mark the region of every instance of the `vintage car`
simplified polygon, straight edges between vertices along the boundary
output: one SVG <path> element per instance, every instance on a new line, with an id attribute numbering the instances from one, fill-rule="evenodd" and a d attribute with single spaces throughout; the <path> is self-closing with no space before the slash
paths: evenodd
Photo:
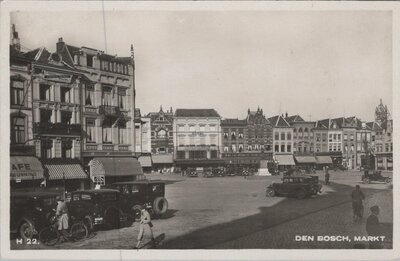
<path id="1" fill-rule="evenodd" d="M 303 175 L 299 176 L 287 176 L 282 179 L 283 183 L 273 183 L 266 188 L 266 197 L 272 197 L 276 195 L 289 196 L 294 196 L 298 198 L 298 199 L 302 199 L 309 196 L 317 195 L 317 193 L 321 193 L 322 185 L 319 183 L 318 176 Z"/>
<path id="2" fill-rule="evenodd" d="M 364 170 L 364 174 L 362 175 L 361 179 L 364 184 L 367 183 L 371 183 L 371 181 L 377 181 L 381 182 L 390 183 L 391 182 L 391 178 L 389 177 L 382 176 L 381 171 L 369 170 Z"/>
<path id="3" fill-rule="evenodd" d="M 99 225 L 104 225 L 108 228 L 119 228 L 123 223 L 127 221 L 127 213 L 123 212 L 124 206 L 124 202 L 122 199 L 120 191 L 113 189 L 96 189 L 92 190 L 88 190 L 76 191 L 68 193 L 66 197 L 66 200 L 70 215 L 75 217 L 80 220 L 83 220 L 89 229 Z"/>
<path id="4" fill-rule="evenodd" d="M 216 177 L 215 176 L 212 168 L 204 168 L 203 175 L 203 177 L 208 178 Z"/>
<path id="5" fill-rule="evenodd" d="M 188 168 L 186 171 L 187 176 L 190 177 L 198 177 L 199 175 L 198 171 L 194 168 Z"/>
<path id="6" fill-rule="evenodd" d="M 125 213 L 129 213 L 129 215 L 133 220 L 139 221 L 141 216 L 141 209 L 146 205 L 148 206 L 151 214 L 158 217 L 166 213 L 168 209 L 168 202 L 165 196 L 165 182 L 158 180 L 143 180 L 139 181 L 131 181 L 114 183 L 106 187 L 118 190 L 121 194 L 121 207 Z"/>
<path id="7" fill-rule="evenodd" d="M 41 229 L 48 225 L 48 216 L 57 205 L 56 197 L 61 194 L 53 192 L 12 192 L 10 196 L 10 232 L 25 240 L 34 238 Z"/>

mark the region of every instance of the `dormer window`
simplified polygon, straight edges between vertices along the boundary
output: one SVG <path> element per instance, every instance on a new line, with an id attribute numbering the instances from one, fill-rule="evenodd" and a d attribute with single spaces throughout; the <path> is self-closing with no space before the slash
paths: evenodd
<path id="1" fill-rule="evenodd" d="M 91 55 L 87 55 L 86 57 L 87 67 L 93 67 L 93 57 L 95 56 Z"/>

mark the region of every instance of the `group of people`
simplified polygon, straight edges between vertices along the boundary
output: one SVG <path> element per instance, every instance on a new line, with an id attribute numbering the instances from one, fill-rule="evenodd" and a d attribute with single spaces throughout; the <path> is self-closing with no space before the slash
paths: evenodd
<path id="1" fill-rule="evenodd" d="M 69 213 L 67 205 L 63 198 L 61 196 L 57 196 L 56 199 L 57 201 L 56 216 L 58 224 L 58 230 L 62 236 L 62 240 L 67 240 L 70 238 L 69 229 Z M 151 221 L 151 216 L 147 209 L 152 206 L 145 205 L 141 211 L 141 217 L 138 237 L 137 239 L 137 243 L 135 248 L 139 248 L 142 246 L 142 242 L 145 237 L 146 233 L 150 234 L 151 242 L 155 244 L 155 241 L 152 229 L 153 225 Z"/>

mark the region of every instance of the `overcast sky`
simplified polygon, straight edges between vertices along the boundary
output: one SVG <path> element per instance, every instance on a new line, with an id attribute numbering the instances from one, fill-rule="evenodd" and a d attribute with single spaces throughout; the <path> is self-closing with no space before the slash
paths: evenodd
<path id="1" fill-rule="evenodd" d="M 280 113 L 300 114 L 305 120 L 356 115 L 364 120 L 373 120 L 375 108 L 381 97 L 391 110 L 392 104 L 392 57 L 391 13 L 374 11 L 343 11 L 337 12 L 329 11 L 297 12 L 283 11 L 206 11 L 190 12 L 155 11 L 137 12 L 106 12 L 104 18 L 102 12 L 15 13 L 12 17 L 24 47 L 30 49 L 43 46 L 54 52 L 57 39 L 62 36 L 66 44 L 96 48 L 120 56 L 130 56 L 130 43 L 135 45 L 137 105 L 143 112 L 158 111 L 161 104 L 166 108 L 214 108 L 224 117 L 244 118 L 248 108 L 254 110 L 260 106 L 268 118 Z"/>

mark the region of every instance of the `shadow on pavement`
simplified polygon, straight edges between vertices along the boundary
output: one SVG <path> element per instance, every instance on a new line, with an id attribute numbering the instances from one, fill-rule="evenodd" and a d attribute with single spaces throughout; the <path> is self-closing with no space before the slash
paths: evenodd
<path id="1" fill-rule="evenodd" d="M 165 214 L 164 214 L 160 217 L 156 219 L 168 219 L 174 217 L 176 212 L 178 212 L 178 210 L 174 209 L 168 209 Z"/>
<path id="2" fill-rule="evenodd" d="M 302 217 L 314 213 L 349 202 L 349 209 L 350 207 L 352 186 L 331 182 L 329 186 L 333 191 L 328 191 L 322 195 L 318 195 L 314 198 L 299 199 L 287 198 L 270 207 L 263 207 L 259 208 L 259 213 L 254 215 L 242 218 L 225 223 L 213 225 L 193 231 L 181 236 L 167 240 L 162 246 L 163 249 L 197 249 L 212 248 L 216 245 L 243 237 Z M 363 192 L 367 196 L 382 190 L 369 188 L 362 188 Z M 300 212 L 298 205 L 303 205 Z"/>

